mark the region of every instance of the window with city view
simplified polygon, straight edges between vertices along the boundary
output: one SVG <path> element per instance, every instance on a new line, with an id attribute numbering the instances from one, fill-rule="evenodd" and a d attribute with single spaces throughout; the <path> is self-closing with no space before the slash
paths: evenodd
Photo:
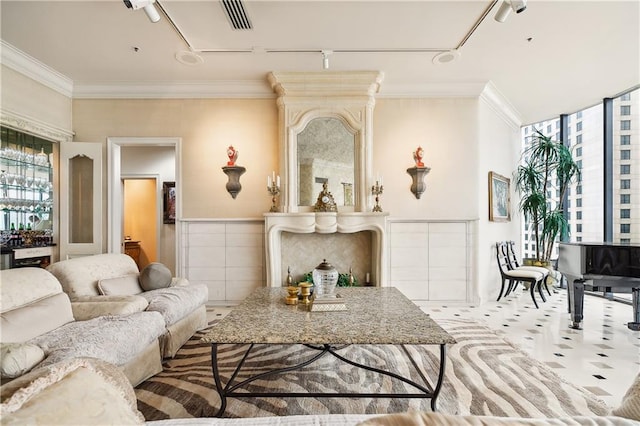
<path id="1" fill-rule="evenodd" d="M 568 191 L 565 214 L 571 229 L 566 239 L 571 242 L 611 242 L 621 244 L 640 244 L 640 89 L 635 89 L 613 99 L 608 99 L 597 105 L 588 107 L 577 112 L 522 127 L 522 137 L 523 151 L 527 147 L 536 130 L 569 146 L 577 163 L 581 169 L 581 180 L 572 185 Z M 535 257 L 535 252 L 530 225 L 523 220 L 522 254 L 526 257 Z M 605 170 L 611 170 L 613 194 L 605 194 Z M 607 134 L 613 136 L 609 148 L 613 155 L 605 156 L 605 138 Z M 547 194 L 552 203 L 558 203 L 559 193 Z M 613 214 L 608 224 L 605 219 L 605 208 Z M 608 101 L 612 111 L 607 117 L 605 105 Z M 557 244 L 552 258 L 557 258 Z"/>

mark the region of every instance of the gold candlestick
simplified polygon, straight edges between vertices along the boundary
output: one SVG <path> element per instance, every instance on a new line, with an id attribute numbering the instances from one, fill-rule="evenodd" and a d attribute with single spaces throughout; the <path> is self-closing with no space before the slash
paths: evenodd
<path id="1" fill-rule="evenodd" d="M 375 195 L 375 205 L 372 211 L 375 212 L 381 212 L 383 211 L 379 203 L 379 197 L 383 192 L 383 185 L 381 185 L 377 179 L 375 185 L 373 185 L 371 191 L 372 191 L 372 195 Z"/>
<path id="2" fill-rule="evenodd" d="M 278 210 L 276 204 L 276 197 L 279 195 L 280 191 L 280 187 L 281 186 L 277 185 L 276 181 L 274 181 L 270 183 L 272 184 L 267 186 L 267 190 L 268 192 L 272 197 L 272 205 L 269 211 L 272 212 L 278 212 Z"/>

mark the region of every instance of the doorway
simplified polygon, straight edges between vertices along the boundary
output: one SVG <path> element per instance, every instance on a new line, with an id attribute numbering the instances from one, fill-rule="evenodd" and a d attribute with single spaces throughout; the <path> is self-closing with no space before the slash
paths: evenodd
<path id="1" fill-rule="evenodd" d="M 152 262 L 158 261 L 157 245 L 158 225 L 156 206 L 158 202 L 157 192 L 157 178 L 123 178 L 123 224 L 125 252 L 134 258 L 140 270 Z"/>

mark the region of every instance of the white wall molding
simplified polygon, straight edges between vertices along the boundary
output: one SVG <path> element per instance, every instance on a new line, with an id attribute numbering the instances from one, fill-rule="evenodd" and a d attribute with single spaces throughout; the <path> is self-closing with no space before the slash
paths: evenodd
<path id="1" fill-rule="evenodd" d="M 0 40 L 0 62 L 4 65 L 40 83 L 49 88 L 58 92 L 67 97 L 72 97 L 74 84 L 72 80 L 61 73 L 41 62 L 2 40 Z"/>
<path id="2" fill-rule="evenodd" d="M 73 131 L 57 127 L 31 117 L 2 109 L 0 109 L 0 124 L 3 126 L 8 127 L 49 140 L 57 142 L 71 142 L 74 135 Z"/>
<path id="3" fill-rule="evenodd" d="M 484 102 L 487 105 L 502 119 L 512 128 L 515 130 L 519 130 L 523 122 L 521 115 L 517 110 L 490 80 L 485 86 L 480 95 L 480 100 Z"/>
<path id="4" fill-rule="evenodd" d="M 147 83 L 133 82 L 113 84 L 108 83 L 87 85 L 74 85 L 73 99 L 194 99 L 240 98 L 263 99 L 271 99 L 275 96 L 266 79 L 264 81 L 256 80 L 248 80 L 244 81 L 236 80 L 209 82 L 183 82 Z"/>

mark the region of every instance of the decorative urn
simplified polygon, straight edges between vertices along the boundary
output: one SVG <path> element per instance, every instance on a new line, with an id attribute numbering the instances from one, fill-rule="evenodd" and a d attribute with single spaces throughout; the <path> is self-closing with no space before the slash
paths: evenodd
<path id="1" fill-rule="evenodd" d="M 313 281 L 315 289 L 314 292 L 316 298 L 328 298 L 335 297 L 335 289 L 338 281 L 339 273 L 333 266 L 324 259 L 312 272 Z"/>

